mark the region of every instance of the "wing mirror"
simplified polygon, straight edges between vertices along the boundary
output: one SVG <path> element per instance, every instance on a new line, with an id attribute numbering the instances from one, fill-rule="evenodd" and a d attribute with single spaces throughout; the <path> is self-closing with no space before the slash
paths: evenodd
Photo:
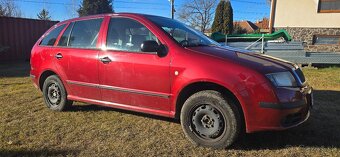
<path id="1" fill-rule="evenodd" d="M 162 44 L 159 45 L 156 41 L 152 40 L 147 40 L 143 42 L 141 46 L 141 51 L 144 52 L 153 52 L 158 53 L 156 54 L 160 57 L 162 57 L 166 56 L 168 51 L 166 46 Z"/>

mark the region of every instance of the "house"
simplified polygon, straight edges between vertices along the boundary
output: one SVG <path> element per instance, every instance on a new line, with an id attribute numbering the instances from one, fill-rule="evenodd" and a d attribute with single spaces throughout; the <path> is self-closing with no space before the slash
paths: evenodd
<path id="1" fill-rule="evenodd" d="M 254 23 L 258 28 L 259 30 L 260 28 L 260 32 L 267 33 L 269 32 L 269 19 L 268 18 L 264 18 L 261 20 L 257 21 Z"/>
<path id="2" fill-rule="evenodd" d="M 301 41 L 305 43 L 305 50 L 311 52 L 340 52 L 340 0 L 272 0 L 270 26 L 270 30 L 278 30 L 283 29 L 287 30 L 294 40 Z"/>
<path id="3" fill-rule="evenodd" d="M 237 21 L 233 22 L 234 26 L 235 27 L 239 27 L 243 30 L 245 31 L 242 33 L 254 33 L 258 28 L 255 24 L 249 21 L 245 20 L 241 21 Z"/>
<path id="4" fill-rule="evenodd" d="M 269 29 L 269 19 L 265 17 L 266 18 L 264 18 L 261 20 L 256 21 L 254 24 L 260 29 Z"/>

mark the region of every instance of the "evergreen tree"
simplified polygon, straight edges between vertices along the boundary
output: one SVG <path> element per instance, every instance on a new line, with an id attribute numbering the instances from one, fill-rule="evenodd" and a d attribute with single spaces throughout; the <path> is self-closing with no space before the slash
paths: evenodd
<path id="1" fill-rule="evenodd" d="M 0 5 L 0 16 L 4 16 L 4 12 L 1 4 Z"/>
<path id="2" fill-rule="evenodd" d="M 233 10 L 231 4 L 229 0 L 227 0 L 225 3 L 223 13 L 223 33 L 226 34 L 231 34 L 233 31 Z"/>
<path id="3" fill-rule="evenodd" d="M 223 28 L 223 15 L 224 5 L 225 1 L 221 0 L 217 6 L 215 13 L 214 22 L 213 20 L 212 28 L 212 32 L 221 32 L 222 34 Z"/>
<path id="4" fill-rule="evenodd" d="M 49 11 L 45 10 L 47 9 L 42 9 L 42 10 L 38 15 L 37 13 L 37 17 L 41 20 L 51 20 L 51 16 L 49 16 Z"/>
<path id="5" fill-rule="evenodd" d="M 78 10 L 77 11 L 80 17 L 83 16 L 99 14 L 108 13 L 114 13 L 114 11 L 112 7 L 112 0 L 83 0 L 82 3 L 82 4 Z"/>

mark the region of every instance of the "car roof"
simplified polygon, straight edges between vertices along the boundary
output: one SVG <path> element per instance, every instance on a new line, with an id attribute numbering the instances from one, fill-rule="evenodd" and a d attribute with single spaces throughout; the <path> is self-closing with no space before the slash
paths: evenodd
<path id="1" fill-rule="evenodd" d="M 127 13 L 123 12 L 125 13 L 111 13 L 101 14 L 86 16 L 75 18 L 70 19 L 63 21 L 59 22 L 57 25 L 65 24 L 66 23 L 76 21 L 88 19 L 103 17 L 108 16 L 123 16 L 138 17 L 155 16 L 157 15 L 152 15 L 137 13 Z M 156 17 L 160 17 L 162 16 L 158 16 Z"/>

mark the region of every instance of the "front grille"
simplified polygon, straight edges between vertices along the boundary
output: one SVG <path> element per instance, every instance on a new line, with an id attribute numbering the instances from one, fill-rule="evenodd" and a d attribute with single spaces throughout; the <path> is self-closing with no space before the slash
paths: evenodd
<path id="1" fill-rule="evenodd" d="M 305 81 L 305 77 L 301 69 L 302 68 L 298 68 L 294 70 L 298 78 L 301 82 L 302 83 L 306 82 Z"/>

